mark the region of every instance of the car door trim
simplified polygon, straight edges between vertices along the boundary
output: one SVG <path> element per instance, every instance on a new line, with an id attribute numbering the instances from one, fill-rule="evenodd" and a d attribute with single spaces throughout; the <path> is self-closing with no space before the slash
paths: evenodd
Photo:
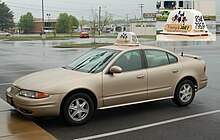
<path id="1" fill-rule="evenodd" d="M 147 100 L 135 102 L 122 104 L 110 106 L 103 107 L 97 108 L 101 110 L 103 109 L 106 109 L 118 107 L 130 105 L 136 104 L 149 102 L 162 100 L 171 99 L 175 97 L 173 96 L 168 96 L 170 97 L 156 98 L 158 99 Z"/>

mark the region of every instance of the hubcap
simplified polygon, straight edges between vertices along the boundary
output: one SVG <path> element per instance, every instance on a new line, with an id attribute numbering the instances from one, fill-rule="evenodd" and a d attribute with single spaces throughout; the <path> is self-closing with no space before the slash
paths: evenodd
<path id="1" fill-rule="evenodd" d="M 191 99 L 192 95 L 192 87 L 188 84 L 184 84 L 180 89 L 180 97 L 181 101 L 186 102 L 187 102 Z"/>
<path id="2" fill-rule="evenodd" d="M 87 101 L 86 100 L 81 98 L 78 98 L 74 100 L 70 103 L 68 111 L 70 117 L 75 121 L 81 121 L 86 118 L 89 112 L 89 105 Z"/>

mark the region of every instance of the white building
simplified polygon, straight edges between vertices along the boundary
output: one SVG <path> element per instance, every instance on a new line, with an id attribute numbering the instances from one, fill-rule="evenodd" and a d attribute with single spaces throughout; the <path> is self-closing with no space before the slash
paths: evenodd
<path id="1" fill-rule="evenodd" d="M 135 22 L 130 24 L 131 28 L 130 31 L 135 33 L 137 35 L 156 35 L 156 22 L 154 21 L 137 21 L 139 22 Z"/>
<path id="2" fill-rule="evenodd" d="M 203 15 L 204 16 L 215 16 L 216 14 L 216 0 L 160 0 L 160 5 L 161 3 L 160 10 L 164 10 L 179 9 L 194 9 L 200 11 Z"/>

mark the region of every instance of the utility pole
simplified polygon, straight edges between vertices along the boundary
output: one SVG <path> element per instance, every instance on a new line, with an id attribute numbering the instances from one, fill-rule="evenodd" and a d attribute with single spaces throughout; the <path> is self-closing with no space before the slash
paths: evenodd
<path id="1" fill-rule="evenodd" d="M 99 36 L 101 33 L 101 28 L 100 30 L 101 26 L 101 7 L 99 7 L 99 19 L 98 32 Z"/>
<path id="2" fill-rule="evenodd" d="M 126 31 L 128 31 L 129 24 L 127 23 L 129 22 L 128 17 L 129 14 L 126 14 L 126 16 L 127 26 Z"/>
<path id="3" fill-rule="evenodd" d="M 80 23 L 80 28 L 82 33 L 83 27 L 84 22 L 83 24 L 84 21 L 84 17 L 82 15 L 82 21 Z"/>
<path id="4" fill-rule="evenodd" d="M 44 1 L 42 0 L 42 25 L 43 23 L 42 28 L 42 33 L 44 33 L 44 25 L 45 27 L 44 22 Z"/>
<path id="5" fill-rule="evenodd" d="M 141 12 L 141 21 L 143 21 L 143 10 L 144 4 L 139 4 L 139 5 Z"/>

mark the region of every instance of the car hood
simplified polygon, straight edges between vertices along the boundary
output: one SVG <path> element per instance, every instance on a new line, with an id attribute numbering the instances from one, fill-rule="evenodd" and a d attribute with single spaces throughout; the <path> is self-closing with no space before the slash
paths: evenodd
<path id="1" fill-rule="evenodd" d="M 43 91 L 48 87 L 50 87 L 54 85 L 59 85 L 59 83 L 70 82 L 74 82 L 78 80 L 76 79 L 83 78 L 89 76 L 93 75 L 92 74 L 80 72 L 70 70 L 61 68 L 56 68 L 58 69 L 51 69 L 43 71 L 37 72 L 30 74 L 29 74 L 18 79 L 13 83 L 13 85 L 19 88 L 23 89 L 39 91 Z"/>

